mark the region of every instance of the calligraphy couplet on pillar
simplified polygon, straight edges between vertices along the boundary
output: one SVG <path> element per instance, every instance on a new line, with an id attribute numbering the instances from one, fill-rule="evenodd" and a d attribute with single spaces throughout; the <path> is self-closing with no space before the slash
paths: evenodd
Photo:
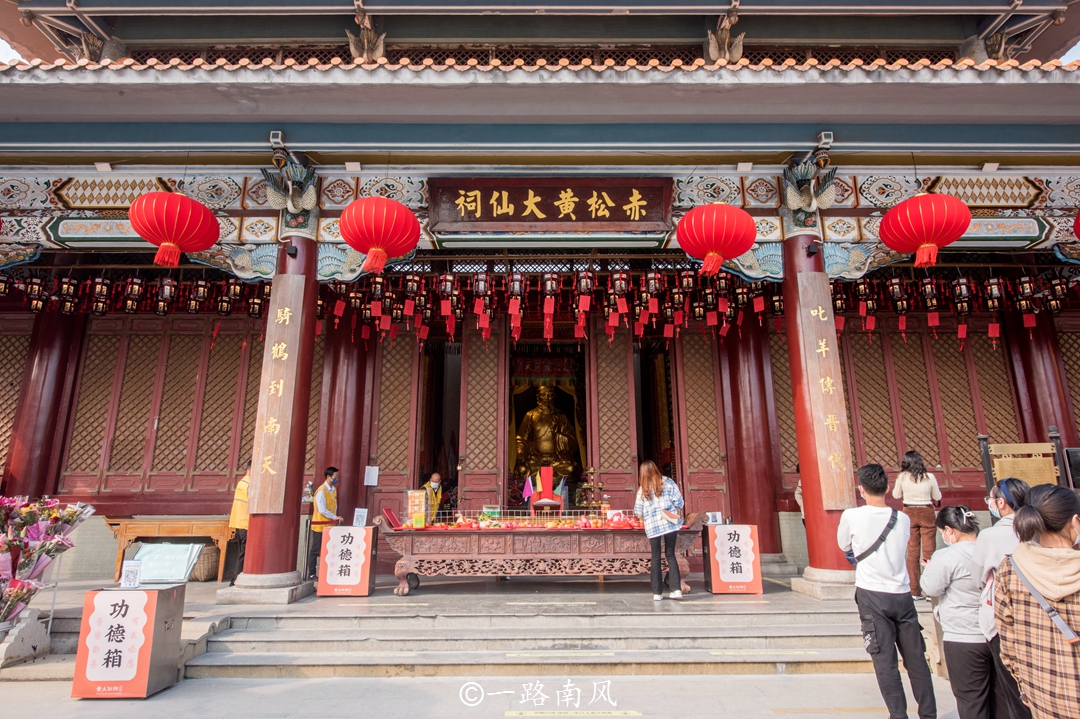
<path id="1" fill-rule="evenodd" d="M 377 536 L 377 527 L 344 526 L 326 528 L 322 533 L 322 541 L 317 596 L 368 596 L 374 591 L 376 574 L 374 570 L 376 558 Z"/>
<path id="2" fill-rule="evenodd" d="M 71 695 L 75 698 L 145 698 L 175 683 L 177 678 L 176 663 L 179 656 L 185 585 L 168 585 L 152 590 L 97 590 L 86 592 Z"/>
<path id="3" fill-rule="evenodd" d="M 826 273 L 799 273 L 797 277 L 801 307 L 797 320 L 800 326 L 801 350 L 805 363 L 813 422 L 811 431 L 817 459 L 823 507 L 827 510 L 841 510 L 855 506 L 852 459 L 842 378 L 840 345 L 836 334 L 830 285 Z"/>
<path id="4" fill-rule="evenodd" d="M 706 589 L 714 594 L 762 594 L 761 557 L 758 548 L 757 526 L 752 525 L 709 525 L 704 527 L 703 550 L 705 568 Z"/>
<path id="5" fill-rule="evenodd" d="M 253 514 L 281 514 L 284 508 L 286 472 L 289 459 L 291 428 L 300 353 L 301 313 L 306 277 L 298 274 L 278 274 L 273 277 L 273 290 L 265 335 L 260 392 L 254 437 L 248 511 Z"/>

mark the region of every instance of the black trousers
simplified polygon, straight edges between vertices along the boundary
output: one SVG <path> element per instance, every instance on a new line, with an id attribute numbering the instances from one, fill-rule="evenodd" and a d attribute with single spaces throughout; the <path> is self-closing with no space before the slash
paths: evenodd
<path id="1" fill-rule="evenodd" d="M 906 719 L 908 715 L 906 698 L 898 667 L 897 648 L 903 660 L 917 705 L 920 719 L 937 719 L 936 701 L 929 667 L 925 658 L 925 646 L 913 598 L 909 593 L 891 594 L 856 588 L 856 601 L 859 611 L 865 648 L 871 656 L 879 688 L 892 719 Z"/>
<path id="2" fill-rule="evenodd" d="M 1003 663 L 1000 656 L 1000 637 L 996 635 L 989 643 L 993 656 L 996 673 L 996 698 L 998 709 L 999 719 L 1031 719 L 1032 715 L 1030 708 L 1023 704 L 1017 682 Z"/>
<path id="3" fill-rule="evenodd" d="M 309 546 L 306 579 L 315 579 L 317 576 L 319 559 L 323 537 L 322 533 L 309 530 Z"/>
<path id="4" fill-rule="evenodd" d="M 663 568 L 661 562 L 661 543 L 663 543 L 664 552 L 667 562 L 669 577 L 668 585 L 672 591 L 681 590 L 681 579 L 676 558 L 676 542 L 679 532 L 673 532 L 650 538 L 651 550 L 651 584 L 654 595 L 663 594 Z"/>
<path id="5" fill-rule="evenodd" d="M 957 703 L 957 709 L 960 719 L 997 719 L 998 712 L 995 692 L 996 678 L 995 659 L 989 644 L 985 642 L 967 643 L 943 641 L 943 650 L 949 673 L 951 689 Z"/>
<path id="6" fill-rule="evenodd" d="M 246 545 L 247 529 L 235 529 L 235 537 L 237 544 L 236 566 L 234 576 L 234 582 L 236 576 L 243 572 L 246 553 Z"/>

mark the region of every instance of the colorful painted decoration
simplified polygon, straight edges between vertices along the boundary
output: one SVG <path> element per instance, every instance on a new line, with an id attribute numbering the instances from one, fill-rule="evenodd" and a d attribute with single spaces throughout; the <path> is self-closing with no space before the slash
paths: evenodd
<path id="1" fill-rule="evenodd" d="M 881 221 L 879 235 L 883 243 L 891 249 L 900 253 L 915 253 L 914 266 L 918 268 L 936 265 L 938 250 L 954 242 L 964 235 L 971 223 L 971 212 L 963 201 L 950 195 L 921 193 L 896 205 L 889 210 Z"/>
<path id="2" fill-rule="evenodd" d="M 367 255 L 362 270 L 376 274 L 381 274 L 388 258 L 404 256 L 415 248 L 420 236 L 420 225 L 414 214 L 402 203 L 382 197 L 377 196 L 361 198 L 350 203 L 342 213 L 339 224 L 341 236 L 353 249 Z"/>
<path id="3" fill-rule="evenodd" d="M 132 227 L 140 237 L 159 248 L 153 263 L 167 267 L 178 267 L 181 252 L 201 252 L 210 249 L 219 238 L 220 230 L 218 221 L 210 209 L 198 201 L 179 193 L 155 191 L 141 195 L 134 200 L 129 209 L 129 217 Z"/>
<path id="4" fill-rule="evenodd" d="M 695 207 L 678 222 L 677 235 L 680 246 L 689 256 L 703 261 L 699 274 L 706 276 L 716 275 L 724 261 L 739 257 L 751 249 L 756 239 L 756 227 L 753 219 L 745 210 L 726 204 L 717 203 Z"/>

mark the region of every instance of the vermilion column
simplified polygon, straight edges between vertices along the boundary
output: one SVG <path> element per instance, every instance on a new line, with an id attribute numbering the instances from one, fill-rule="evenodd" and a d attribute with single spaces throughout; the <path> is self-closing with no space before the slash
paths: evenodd
<path id="1" fill-rule="evenodd" d="M 244 572 L 250 575 L 291 575 L 296 573 L 301 502 L 308 433 L 308 418 L 318 296 L 317 263 L 318 248 L 315 239 L 294 235 L 281 238 L 278 266 L 278 274 L 305 275 L 304 301 L 298 312 L 301 323 L 298 371 L 294 389 L 295 395 L 292 414 L 288 463 L 285 469 L 285 501 L 281 514 L 252 514 L 250 518 Z M 237 587 L 254 587 L 254 578 L 237 579 Z M 286 586 L 288 576 L 272 586 Z M 289 248 L 295 249 L 295 256 L 289 256 Z M 271 352 L 268 342 L 264 352 Z"/>
<path id="2" fill-rule="evenodd" d="M 742 324 L 740 337 L 732 341 L 734 332 L 728 335 L 728 351 L 733 419 L 733 434 L 736 450 L 732 455 L 735 461 L 733 505 L 740 523 L 757 525 L 761 552 L 776 553 L 782 551 L 775 502 L 775 471 L 771 449 L 765 378 L 765 353 L 769 351 L 767 329 L 758 325 L 758 319 L 751 315 Z"/>
<path id="3" fill-rule="evenodd" d="M 350 521 L 354 509 L 362 504 L 364 463 L 361 453 L 365 380 L 366 351 L 357 331 L 355 339 L 351 329 L 344 321 L 338 329 L 329 329 L 326 338 L 326 373 L 323 379 L 329 390 L 326 396 L 327 408 L 323 430 L 325 438 L 324 465 L 338 467 L 341 471 L 338 492 L 339 514 Z M 323 467 L 315 469 L 317 477 L 321 476 Z"/>
<path id="4" fill-rule="evenodd" d="M 85 315 L 64 315 L 53 309 L 39 314 L 35 320 L 18 404 L 14 419 L 3 483 L 5 496 L 28 495 L 32 497 L 55 491 L 49 481 L 50 462 L 59 453 L 62 439 L 57 437 L 61 411 L 66 407 L 65 394 L 72 391 L 75 382 L 68 380 L 69 368 L 77 363 L 86 322 Z"/>
<path id="5" fill-rule="evenodd" d="M 825 451 L 815 439 L 815 432 L 826 418 L 815 414 L 811 406 L 811 392 L 820 392 L 821 388 L 813 385 L 807 368 L 818 359 L 814 355 L 806 356 L 801 333 L 805 322 L 810 321 L 810 314 L 816 307 L 803 302 L 798 277 L 800 273 L 824 273 L 822 252 L 808 255 L 806 249 L 819 239 L 810 233 L 787 237 L 783 244 L 784 277 L 783 294 L 792 386 L 794 418 L 797 436 L 808 549 L 809 568 L 804 576 L 811 583 L 843 583 L 853 580 L 852 568 L 838 548 L 836 534 L 841 510 L 824 510 L 820 473 L 819 454 Z M 836 380 L 835 392 L 840 393 L 840 406 L 844 402 L 842 384 Z M 821 599 L 841 595 L 820 592 L 810 592 Z M 832 351 L 839 351 L 833 330 Z M 832 307 L 826 307 L 828 321 L 832 321 Z M 843 569 L 844 575 L 831 574 Z"/>
<path id="6" fill-rule="evenodd" d="M 1021 411 L 1023 439 L 1027 442 L 1047 442 L 1051 425 L 1058 428 L 1064 446 L 1079 446 L 1080 441 L 1067 404 L 1067 385 L 1062 373 L 1060 351 L 1052 315 L 1044 312 L 1034 315 L 1035 325 L 1029 328 L 1023 326 L 1023 315 L 1011 312 L 1006 314 L 1003 321 L 1010 368 Z M 1003 440 L 992 436 L 990 442 Z"/>

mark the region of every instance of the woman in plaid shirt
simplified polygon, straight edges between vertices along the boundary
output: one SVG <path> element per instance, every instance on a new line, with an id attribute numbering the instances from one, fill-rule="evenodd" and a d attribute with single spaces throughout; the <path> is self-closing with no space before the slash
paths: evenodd
<path id="1" fill-rule="evenodd" d="M 1015 571 L 1012 562 L 1074 632 L 1080 631 L 1080 552 L 1076 549 L 1080 536 L 1080 497 L 1068 488 L 1040 484 L 1029 492 L 1026 505 L 1017 512 L 1013 526 L 1022 543 L 999 565 L 995 587 L 995 614 L 1001 645 L 1001 658 L 1018 683 L 1021 696 L 1035 719 L 1077 719 L 1080 715 L 1080 643 L 1071 643 L 1043 609 Z"/>
<path id="2" fill-rule="evenodd" d="M 684 500 L 678 487 L 672 479 L 662 475 L 653 461 L 647 459 L 639 466 L 639 486 L 633 514 L 643 519 L 647 536 L 650 540 L 652 553 L 651 564 L 651 583 L 655 601 L 662 600 L 663 581 L 660 549 L 663 542 L 669 573 L 669 586 L 674 587 L 668 596 L 673 599 L 682 599 L 681 582 L 675 551 L 678 532 L 682 525 L 681 512 L 684 506 Z"/>

